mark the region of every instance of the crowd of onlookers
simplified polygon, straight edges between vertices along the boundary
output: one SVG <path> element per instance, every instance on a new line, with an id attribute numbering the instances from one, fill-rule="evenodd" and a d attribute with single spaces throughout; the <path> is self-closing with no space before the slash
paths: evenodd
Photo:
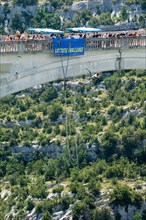
<path id="1" fill-rule="evenodd" d="M 15 35 L 8 35 L 10 34 L 6 35 L 5 39 L 2 40 L 7 41 L 19 41 L 24 40 L 22 41 L 27 40 L 45 40 L 46 38 L 46 36 L 41 34 L 33 35 L 31 35 L 25 31 L 26 32 L 20 33 L 21 32 L 17 30 Z"/>
<path id="2" fill-rule="evenodd" d="M 141 46 L 145 45 L 145 41 L 143 41 L 143 39 L 137 37 L 144 36 L 144 32 L 140 31 L 135 32 L 131 31 L 115 32 L 107 32 L 87 33 L 68 33 L 60 34 L 62 35 L 51 33 L 53 34 L 40 34 L 42 33 L 31 34 L 27 32 L 19 33 L 21 32 L 17 30 L 15 34 L 16 35 L 5 35 L 7 36 L 1 35 L 0 43 L 1 42 L 14 42 L 12 43 L 0 44 L 0 52 L 16 52 L 19 50 L 17 46 L 18 46 L 15 42 L 25 41 L 25 49 L 22 47 L 25 51 L 33 51 L 48 50 L 48 48 L 52 50 L 52 44 L 48 44 L 45 40 L 50 39 L 50 40 L 56 38 L 75 39 L 82 38 L 89 39 L 89 41 L 86 41 L 87 45 L 86 46 L 90 48 L 105 48 L 116 47 L 120 47 L 120 44 L 118 39 L 123 38 L 130 38 L 132 39 L 128 42 L 130 47 L 137 46 Z M 97 39 L 98 37 L 99 41 L 95 40 L 95 41 L 91 39 Z M 109 37 L 109 40 L 104 40 L 104 39 L 108 39 Z M 40 43 L 38 43 L 38 40 L 40 40 Z"/>
<path id="3" fill-rule="evenodd" d="M 14 41 L 37 40 L 45 40 L 49 38 L 49 39 L 60 38 L 76 38 L 74 39 L 83 38 L 113 38 L 138 37 L 142 35 L 142 32 L 132 32 L 128 31 L 118 32 L 106 32 L 88 33 L 65 33 L 61 35 L 57 35 L 52 33 L 52 34 L 45 35 L 40 33 L 36 34 L 30 34 L 27 32 L 19 33 L 21 32 L 17 30 L 15 34 L 16 35 L 9 35 L 9 34 L 4 37 L 6 38 L 1 38 L 0 40 L 3 41 Z"/>
<path id="4" fill-rule="evenodd" d="M 123 31 L 125 32 L 114 33 L 110 32 L 104 33 L 102 34 L 98 33 L 92 36 L 94 37 L 109 38 L 113 38 L 114 36 L 114 38 L 129 37 L 138 37 L 142 35 L 142 33 L 138 32 L 133 32 Z"/>

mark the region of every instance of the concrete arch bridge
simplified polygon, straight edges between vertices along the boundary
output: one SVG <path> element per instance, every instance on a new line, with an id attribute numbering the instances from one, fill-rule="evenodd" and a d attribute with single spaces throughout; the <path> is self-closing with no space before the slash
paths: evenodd
<path id="1" fill-rule="evenodd" d="M 117 69 L 146 69 L 146 36 L 141 36 L 139 37 L 117 38 L 89 38 L 85 40 L 85 54 L 82 56 L 58 57 L 54 56 L 53 49 L 53 43 L 51 39 L 42 40 L 16 41 L 11 41 L 7 42 L 3 41 L 0 41 L 0 97 L 1 97 L 32 87 L 36 85 L 57 80 L 63 79 L 63 68 L 65 72 L 68 67 L 67 73 L 67 77 L 80 76 L 89 74 L 88 70 L 92 73 L 98 72 L 113 71 Z"/>

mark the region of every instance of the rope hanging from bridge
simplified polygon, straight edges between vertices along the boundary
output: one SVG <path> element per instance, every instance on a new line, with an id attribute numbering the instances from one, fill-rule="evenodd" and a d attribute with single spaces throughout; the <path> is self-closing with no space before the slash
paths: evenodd
<path id="1" fill-rule="evenodd" d="M 68 70 L 69 62 L 69 54 L 67 60 L 66 69 L 64 66 L 63 61 L 62 54 L 60 55 L 61 59 L 61 63 L 62 69 L 64 80 L 64 93 L 65 103 L 66 115 L 65 124 L 66 140 L 66 145 L 68 154 L 69 162 L 74 166 L 78 165 L 78 152 L 77 135 L 75 131 L 75 138 L 74 136 L 75 144 L 75 158 L 72 157 L 69 144 L 69 119 L 67 111 L 67 87 L 66 83 Z M 76 129 L 76 127 L 76 97 L 75 90 L 75 86 L 74 84 L 73 94 L 74 92 L 73 103 L 73 113 L 74 125 Z M 73 78 L 75 81 L 75 74 Z"/>

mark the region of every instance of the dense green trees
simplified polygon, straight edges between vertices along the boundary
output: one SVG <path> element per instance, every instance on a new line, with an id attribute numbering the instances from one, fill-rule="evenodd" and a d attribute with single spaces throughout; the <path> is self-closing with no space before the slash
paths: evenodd
<path id="1" fill-rule="evenodd" d="M 121 13 L 120 11 L 121 14 L 120 15 L 123 21 L 128 19 L 128 15 L 129 16 L 127 12 L 126 7 L 124 4 L 121 9 Z"/>
<path id="2" fill-rule="evenodd" d="M 90 16 L 88 20 L 88 21 L 91 26 L 96 28 L 97 26 L 102 25 L 110 25 L 114 24 L 114 22 L 111 18 L 111 16 L 109 12 L 104 12 L 106 13 L 101 13 L 100 15 L 96 17 L 94 16 Z"/>
<path id="3" fill-rule="evenodd" d="M 106 157 L 104 158 L 108 158 L 110 157 L 116 153 L 116 146 L 118 141 L 118 137 L 115 136 L 112 131 L 108 130 L 110 131 L 108 131 L 103 135 L 102 139 L 103 155 Z"/>
<path id="4" fill-rule="evenodd" d="M 125 206 L 127 205 L 134 204 L 139 207 L 142 201 L 142 196 L 137 192 L 136 192 L 129 187 L 125 185 L 124 186 L 118 185 L 114 188 L 114 189 L 110 196 L 111 203 L 113 203 L 115 205 Z"/>
<path id="5" fill-rule="evenodd" d="M 40 8 L 39 6 L 36 14 L 31 21 L 33 27 L 48 28 L 60 29 L 61 22 L 59 14 L 55 13 L 48 13 L 46 8 L 44 7 L 46 6 L 40 6 Z"/>
<path id="6" fill-rule="evenodd" d="M 97 28 L 95 27 L 99 26 L 100 23 L 98 18 L 96 17 L 92 17 L 94 16 L 90 17 L 89 24 L 90 25 L 92 25 L 90 26 Z"/>
<path id="7" fill-rule="evenodd" d="M 106 12 L 101 14 L 100 13 L 99 22 L 100 24 L 105 25 L 109 25 L 114 24 L 114 23 L 111 18 L 110 13 L 111 12 Z"/>
<path id="8" fill-rule="evenodd" d="M 13 215 L 11 211 L 12 206 L 17 210 L 19 219 L 23 219 L 33 208 L 37 214 L 42 213 L 43 219 L 50 218 L 56 207 L 64 211 L 68 209 L 70 204 L 73 204 L 73 219 L 110 219 L 115 215 L 117 220 L 119 220 L 119 213 L 113 213 L 107 207 L 103 209 L 96 208 L 95 201 L 103 199 L 107 192 L 110 191 L 110 202 L 115 205 L 133 205 L 139 208 L 144 196 L 142 185 L 145 181 L 146 173 L 146 148 L 145 143 L 146 131 L 146 107 L 145 103 L 146 97 L 146 91 L 145 71 L 139 70 L 132 70 L 130 71 L 113 73 L 107 76 L 103 75 L 98 82 L 91 81 L 88 85 L 84 84 L 84 79 L 80 78 L 80 83 L 75 87 L 76 99 L 74 99 L 72 87 L 67 87 L 67 106 L 65 102 L 64 88 L 61 87 L 62 84 L 48 84 L 43 86 L 42 90 L 35 92 L 32 89 L 24 93 L 8 96 L 0 100 L 0 141 L 1 145 L 0 150 L 0 173 L 1 181 L 0 189 L 5 199 L 0 198 L 0 218 L 3 219 L 6 213 L 10 213 L 11 219 Z M 68 146 L 66 140 L 66 112 L 68 115 Z M 70 163 L 69 154 L 66 146 L 70 147 L 71 161 L 77 163 Z M 106 89 L 100 90 L 99 83 L 105 84 Z M 76 157 L 76 142 L 77 143 L 78 161 Z M 57 154 L 58 158 L 47 158 Z M 57 198 L 47 199 L 51 196 L 57 196 Z M 144 220 L 145 217 L 145 211 L 141 215 Z M 16 153 L 21 148 L 22 153 Z M 134 189 L 140 189 L 138 194 Z M 56 146 L 57 152 L 53 152 Z M 49 148 L 49 152 L 44 150 Z M 31 151 L 25 152 L 26 149 Z M 76 103 L 76 111 L 74 107 Z M 43 152 L 39 151 L 43 148 Z M 120 186 L 119 182 L 123 182 Z M 33 154 L 31 150 L 35 151 Z"/>
<path id="9" fill-rule="evenodd" d="M 107 207 L 105 206 L 101 208 L 96 208 L 93 212 L 93 219 L 96 220 L 113 220 L 114 218 L 112 214 L 110 209 Z"/>
<path id="10" fill-rule="evenodd" d="M 60 103 L 53 103 L 51 108 L 49 112 L 49 117 L 51 121 L 56 121 L 61 113 L 63 112 L 63 109 Z"/>
<path id="11" fill-rule="evenodd" d="M 73 220 L 87 220 L 92 219 L 91 214 L 91 210 L 90 210 L 88 205 L 86 203 L 82 202 L 77 202 L 73 207 L 72 211 L 73 213 Z"/>
<path id="12" fill-rule="evenodd" d="M 34 183 L 30 189 L 30 192 L 29 192 L 33 199 L 34 198 L 38 198 L 43 199 L 47 197 L 47 188 L 43 181 L 42 180 L 38 180 L 35 182 Z"/>

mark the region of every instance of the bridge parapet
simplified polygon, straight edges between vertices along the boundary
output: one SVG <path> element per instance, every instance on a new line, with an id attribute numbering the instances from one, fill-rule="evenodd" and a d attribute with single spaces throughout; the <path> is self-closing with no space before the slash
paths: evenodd
<path id="1" fill-rule="evenodd" d="M 53 50 L 53 43 L 51 39 L 46 39 L 48 40 L 35 40 L 19 41 L 1 41 L 0 44 L 0 53 L 22 53 L 39 52 L 48 51 L 52 52 Z"/>
<path id="2" fill-rule="evenodd" d="M 117 49 L 121 48 L 126 49 L 139 47 L 146 47 L 146 36 L 139 36 L 141 37 L 136 37 L 118 38 L 92 38 L 86 39 L 85 44 L 85 48 L 86 50 L 105 49 Z"/>
<path id="3" fill-rule="evenodd" d="M 146 47 L 146 36 L 141 36 L 137 37 L 117 38 L 89 38 L 85 39 L 85 51 L 93 50 L 106 49 L 117 49 L 121 48 L 125 49 L 134 48 L 142 48 Z M 37 40 L 17 41 L 0 41 L 0 54 L 11 53 L 33 53 L 49 51 L 49 52 L 53 52 L 53 40 L 48 38 L 49 39 L 43 40 Z"/>

